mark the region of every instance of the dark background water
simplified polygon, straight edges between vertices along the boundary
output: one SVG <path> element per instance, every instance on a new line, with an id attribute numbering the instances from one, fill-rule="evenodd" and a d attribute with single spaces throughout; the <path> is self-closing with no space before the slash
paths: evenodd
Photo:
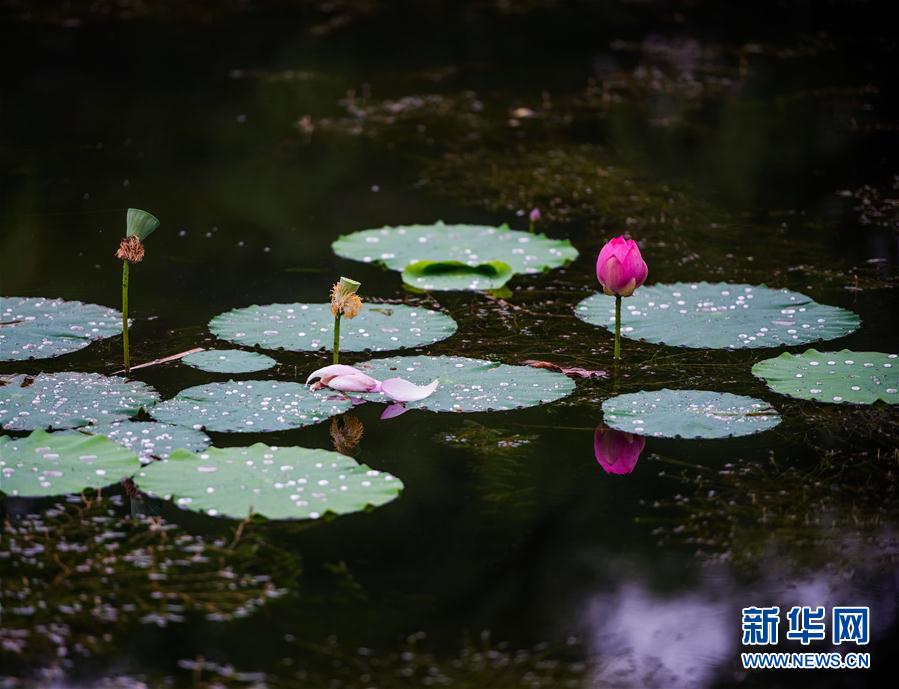
<path id="1" fill-rule="evenodd" d="M 887 200 L 897 195 L 896 39 L 882 8 L 873 3 L 621 3 L 485 2 L 190 3 L 0 3 L 0 293 L 60 297 L 118 306 L 120 265 L 114 258 L 127 206 L 147 208 L 164 224 L 147 242 L 147 259 L 132 271 L 133 359 L 143 361 L 214 343 L 204 324 L 234 306 L 324 299 L 335 277 L 348 273 L 363 282 L 363 295 L 443 307 L 459 321 L 459 334 L 426 351 L 484 356 L 512 363 L 539 357 L 599 369 L 610 367 L 611 337 L 571 317 L 573 304 L 594 290 L 593 259 L 602 242 L 625 227 L 642 243 L 653 280 L 725 279 L 790 287 L 861 314 L 862 329 L 825 347 L 896 352 L 897 216 Z M 367 686 L 353 661 L 396 652 L 406 636 L 423 630 L 435 663 L 448 663 L 485 630 L 514 650 L 547 644 L 549 658 L 574 663 L 576 686 L 806 686 L 810 674 L 739 671 L 740 607 L 757 604 L 872 605 L 872 671 L 814 673 L 815 686 L 888 686 L 898 642 L 894 411 L 829 407 L 779 398 L 748 372 L 772 351 L 685 351 L 626 341 L 623 391 L 682 386 L 751 394 L 777 404 L 785 421 L 771 433 L 722 441 L 651 440 L 631 475 L 607 476 L 592 456 L 592 437 L 610 381 L 579 381 L 577 394 L 550 407 L 465 417 L 414 412 L 384 423 L 372 407 L 353 411 L 366 427 L 357 458 L 403 479 L 405 494 L 389 506 L 306 528 L 275 524 L 258 527 L 266 542 L 302 558 L 303 570 L 288 594 L 245 620 L 152 627 L 136 624 L 116 633 L 113 653 L 62 664 L 74 684 L 120 674 L 156 681 L 201 682 L 178 662 L 200 656 L 264 675 L 274 687 L 303 684 L 293 673 L 302 665 Z M 531 204 L 544 209 L 544 232 L 573 240 L 582 257 L 550 275 L 515 278 L 508 301 L 467 293 L 406 294 L 397 274 L 335 258 L 329 243 L 353 229 L 411 222 L 509 222 L 521 229 Z M 119 369 L 119 341 L 112 339 L 60 359 L 0 365 L 0 373 Z M 272 444 L 331 448 L 327 423 L 295 431 L 260 435 L 213 434 L 214 445 Z M 173 363 L 135 372 L 165 396 L 217 377 Z M 297 380 L 327 357 L 279 352 L 274 377 Z M 219 533 L 223 524 L 158 505 L 164 517 L 195 533 Z M 3 675 L 29 677 L 59 660 L 9 657 Z M 466 686 L 531 686 L 516 672 L 473 674 Z M 308 646 L 331 638 L 338 649 L 334 667 Z M 503 451 L 497 440 L 525 434 L 521 448 Z M 417 686 L 397 676 L 377 686 Z M 343 562 L 356 588 L 335 572 Z M 878 194 L 863 208 L 865 184 Z"/>

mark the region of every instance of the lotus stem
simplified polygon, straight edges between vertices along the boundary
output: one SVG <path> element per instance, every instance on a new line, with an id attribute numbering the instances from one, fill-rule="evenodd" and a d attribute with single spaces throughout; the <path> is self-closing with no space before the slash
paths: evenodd
<path id="1" fill-rule="evenodd" d="M 362 300 L 355 294 L 360 286 L 359 282 L 342 276 L 339 281 L 332 286 L 331 293 L 330 309 L 335 318 L 334 327 L 333 354 L 333 364 L 339 364 L 340 324 L 341 318 L 345 316 L 350 319 L 354 318 L 362 308 Z"/>
<path id="2" fill-rule="evenodd" d="M 619 295 L 615 295 L 615 317 L 616 321 L 615 326 L 614 357 L 616 364 L 620 361 L 620 343 L 621 321 L 621 309 L 622 297 Z"/>
<path id="3" fill-rule="evenodd" d="M 128 308 L 129 277 L 130 265 L 129 260 L 123 260 L 122 283 L 122 315 L 124 370 L 126 374 L 130 373 L 129 329 Z"/>
<path id="4" fill-rule="evenodd" d="M 339 351 L 340 331 L 341 313 L 339 312 L 335 315 L 334 326 L 333 355 L 333 364 L 339 364 Z"/>

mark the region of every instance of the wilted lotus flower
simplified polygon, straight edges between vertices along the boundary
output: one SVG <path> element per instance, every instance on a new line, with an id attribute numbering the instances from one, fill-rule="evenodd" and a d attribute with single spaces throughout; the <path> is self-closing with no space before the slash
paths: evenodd
<path id="1" fill-rule="evenodd" d="M 645 282 L 648 272 L 648 268 L 635 241 L 621 236 L 612 239 L 604 245 L 599 254 L 596 266 L 596 274 L 605 294 L 611 296 L 627 297 L 632 295 L 635 290 Z"/>
<path id="2" fill-rule="evenodd" d="M 412 402 L 424 399 L 433 393 L 437 387 L 439 381 L 435 380 L 425 386 L 420 386 L 400 378 L 393 378 L 382 381 L 373 378 L 351 366 L 335 364 L 321 368 L 313 372 L 306 381 L 307 385 L 315 379 L 319 379 L 311 385 L 313 390 L 326 387 L 343 392 L 378 392 L 382 393 L 395 402 Z"/>
<path id="3" fill-rule="evenodd" d="M 339 281 L 332 286 L 330 294 L 330 309 L 334 317 L 333 338 L 333 362 L 336 366 L 339 362 L 340 330 L 341 317 L 345 317 L 349 319 L 355 318 L 363 306 L 362 300 L 356 293 L 361 285 L 361 283 L 346 277 L 341 277 Z"/>
<path id="4" fill-rule="evenodd" d="M 635 467 L 645 445 L 645 437 L 612 429 L 600 424 L 596 429 L 594 437 L 594 451 L 596 460 L 607 473 L 623 475 L 631 473 Z"/>
<path id="5" fill-rule="evenodd" d="M 596 266 L 596 274 L 605 294 L 616 298 L 616 322 L 614 352 L 616 364 L 620 357 L 621 299 L 632 295 L 636 289 L 645 282 L 648 272 L 648 268 L 635 241 L 619 236 L 606 243 L 600 251 Z"/>

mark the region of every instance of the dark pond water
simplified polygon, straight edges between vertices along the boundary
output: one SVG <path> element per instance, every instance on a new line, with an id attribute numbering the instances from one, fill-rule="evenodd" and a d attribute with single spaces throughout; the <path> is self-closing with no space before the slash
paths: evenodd
<path id="1" fill-rule="evenodd" d="M 205 324 L 219 312 L 250 304 L 326 300 L 329 285 L 342 273 L 361 279 L 365 297 L 443 308 L 460 323 L 457 335 L 424 351 L 609 369 L 612 349 L 609 334 L 572 318 L 573 305 L 596 289 L 592 266 L 602 242 L 625 229 L 641 242 L 652 281 L 723 280 L 788 287 L 861 315 L 861 330 L 818 348 L 896 352 L 897 339 L 897 43 L 892 27 L 874 4 L 448 2 L 218 3 L 29 3 L 0 1 L 0 294 L 67 298 L 118 307 L 120 264 L 114 257 L 127 206 L 150 209 L 164 221 L 132 275 L 133 359 L 143 361 L 215 343 Z M 378 510 L 314 524 L 247 525 L 240 557 L 223 555 L 222 566 L 270 575 L 285 593 L 238 620 L 210 621 L 195 614 L 161 628 L 145 618 L 140 600 L 152 600 L 152 586 L 132 582 L 113 556 L 109 569 L 84 584 L 101 600 L 112 591 L 135 591 L 136 611 L 109 598 L 115 616 L 54 627 L 55 579 L 33 619 L 4 610 L 3 626 L 31 640 L 1 651 L 0 685 L 106 686 L 525 687 L 884 687 L 895 677 L 899 633 L 897 412 L 888 408 L 817 405 L 774 395 L 749 370 L 773 350 L 685 350 L 626 341 L 620 392 L 676 386 L 754 395 L 777 405 L 784 423 L 765 434 L 718 441 L 650 440 L 631 475 L 607 475 L 593 456 L 593 433 L 613 382 L 580 379 L 575 395 L 552 405 L 513 412 L 461 415 L 412 412 L 385 422 L 367 405 L 350 412 L 365 428 L 354 456 L 403 479 L 403 497 Z M 571 238 L 582 257 L 547 275 L 516 277 L 505 299 L 470 293 L 405 293 L 398 274 L 335 258 L 329 244 L 341 233 L 388 224 L 436 221 L 528 225 L 522 214 L 539 205 L 548 235 Z M 745 671 L 739 667 L 741 607 L 871 605 L 872 670 L 851 672 Z M 111 373 L 121 367 L 118 338 L 58 359 L 0 365 L 0 373 L 78 370 Z M 70 523 L 75 543 L 124 529 L 131 501 L 121 494 Z M 254 443 L 332 448 L 328 422 L 300 430 L 262 435 L 210 434 L 219 448 Z M 144 507 L 183 534 L 231 542 L 236 525 L 151 503 Z M 134 372 L 167 398 L 188 386 L 223 378 L 175 363 Z M 271 377 L 293 381 L 327 361 L 327 355 L 279 353 Z M 12 524 L 52 502 L 0 502 Z M 213 607 L 228 592 L 214 572 L 196 585 Z M 88 518 L 109 508 L 116 518 L 99 523 Z"/>

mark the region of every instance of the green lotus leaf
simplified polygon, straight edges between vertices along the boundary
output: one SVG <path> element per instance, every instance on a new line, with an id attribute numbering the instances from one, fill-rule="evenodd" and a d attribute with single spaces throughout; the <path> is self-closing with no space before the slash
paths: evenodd
<path id="1" fill-rule="evenodd" d="M 329 304 L 315 303 L 296 303 L 244 307 L 215 316 L 209 324 L 210 331 L 219 338 L 241 345 L 292 351 L 316 351 L 333 349 L 333 317 Z M 446 314 L 428 309 L 403 305 L 381 304 L 365 304 L 360 313 L 353 319 L 342 318 L 341 327 L 340 352 L 367 351 L 377 352 L 428 345 L 452 336 L 457 328 L 455 321 Z"/>
<path id="2" fill-rule="evenodd" d="M 829 403 L 871 404 L 879 401 L 895 405 L 899 400 L 899 361 L 896 354 L 844 350 L 837 352 L 818 352 L 812 348 L 800 354 L 785 354 L 759 362 L 751 368 L 754 375 L 764 380 L 770 389 L 781 394 L 797 398 Z"/>
<path id="3" fill-rule="evenodd" d="M 578 253 L 568 240 L 556 240 L 540 234 L 510 230 L 507 226 L 449 225 L 439 222 L 432 225 L 415 225 L 363 230 L 338 238 L 331 246 L 338 256 L 368 263 L 379 263 L 389 269 L 402 272 L 405 283 L 421 289 L 447 290 L 494 289 L 502 286 L 514 274 L 531 274 L 562 266 L 575 259 Z M 463 271 L 458 264 L 468 266 L 473 272 Z"/>
<path id="4" fill-rule="evenodd" d="M 7 436 L 0 437 L 0 492 L 10 496 L 42 497 L 80 492 L 88 488 L 98 489 L 132 476 L 141 466 L 135 454 L 103 436 L 90 436 L 75 432 L 48 433 L 38 429 L 25 438 L 13 440 Z"/>
<path id="5" fill-rule="evenodd" d="M 278 362 L 272 358 L 259 353 L 235 349 L 215 349 L 198 352 L 185 356 L 180 360 L 185 364 L 204 371 L 218 373 L 230 373 L 234 374 L 256 372 L 274 367 Z"/>
<path id="6" fill-rule="evenodd" d="M 344 412 L 352 406 L 351 401 L 344 396 L 329 390 L 311 391 L 307 386 L 294 382 L 271 380 L 250 380 L 213 383 L 191 387 L 181 391 L 173 398 L 158 404 L 148 411 L 155 420 L 214 432 L 267 432 L 294 429 L 320 422 L 327 418 Z"/>
<path id="7" fill-rule="evenodd" d="M 113 309 L 93 304 L 38 297 L 1 297 L 0 302 L 0 361 L 15 361 L 56 357 L 76 351 L 88 346 L 92 341 L 120 335 L 122 326 L 121 313 Z"/>
<path id="8" fill-rule="evenodd" d="M 243 519 L 251 513 L 272 519 L 315 519 L 328 514 L 346 514 L 385 504 L 396 498 L 403 488 L 401 481 L 391 475 L 360 464 L 350 457 L 335 452 L 297 447 L 272 447 L 258 442 L 250 447 L 211 448 L 199 454 L 178 450 L 165 462 L 156 462 L 142 469 L 136 480 L 141 490 L 153 495 L 173 500 L 181 507 L 211 515 Z"/>
<path id="9" fill-rule="evenodd" d="M 610 427 L 630 433 L 659 437 L 696 438 L 719 438 L 749 435 L 767 430 L 779 424 L 781 419 L 778 413 L 765 401 L 746 396 L 702 390 L 675 390 L 664 389 L 655 391 L 643 391 L 615 396 L 606 400 L 602 406 L 604 422 Z"/>
<path id="10" fill-rule="evenodd" d="M 125 419 L 135 415 L 142 409 L 156 402 L 159 396 L 153 388 L 139 381 L 129 381 L 124 378 L 93 373 L 62 372 L 32 376 L 20 374 L 4 380 L 0 387 L 0 426 L 7 431 L 27 431 L 39 429 L 67 429 Z"/>
<path id="11" fill-rule="evenodd" d="M 137 454 L 142 462 L 148 462 L 157 459 L 167 459 L 176 449 L 185 449 L 191 451 L 199 451 L 208 447 L 211 441 L 205 433 L 187 427 L 158 422 L 125 420 L 102 425 L 83 428 L 81 432 L 104 436 Z"/>
<path id="12" fill-rule="evenodd" d="M 741 284 L 717 283 L 674 283 L 643 286 L 622 302 L 622 336 L 672 346 L 731 349 L 788 346 L 841 337 L 854 331 L 860 326 L 860 318 L 854 313 L 842 308 L 818 304 L 805 295 L 787 290 Z M 615 331 L 615 298 L 596 293 L 576 305 L 575 313 L 581 320 Z"/>
<path id="13" fill-rule="evenodd" d="M 403 282 L 414 288 L 427 291 L 441 291 L 464 290 L 478 291 L 495 290 L 503 287 L 514 274 L 509 265 L 498 260 L 474 265 L 469 265 L 460 261 L 419 261 L 406 266 L 402 273 Z"/>
<path id="14" fill-rule="evenodd" d="M 434 393 L 423 400 L 404 404 L 409 409 L 425 409 L 438 412 L 467 412 L 502 411 L 540 405 L 561 399 L 575 390 L 575 383 L 563 374 L 544 369 L 504 364 L 471 358 L 447 356 L 413 356 L 379 359 L 357 364 L 356 368 L 379 380 L 397 377 L 406 379 L 418 385 L 425 385 L 436 379 L 440 381 Z M 381 393 L 366 393 L 358 396 L 371 401 L 390 401 Z"/>
<path id="15" fill-rule="evenodd" d="M 149 213 L 139 209 L 129 208 L 127 212 L 126 227 L 126 236 L 136 236 L 142 241 L 148 237 L 160 225 L 160 221 L 156 217 Z"/>

